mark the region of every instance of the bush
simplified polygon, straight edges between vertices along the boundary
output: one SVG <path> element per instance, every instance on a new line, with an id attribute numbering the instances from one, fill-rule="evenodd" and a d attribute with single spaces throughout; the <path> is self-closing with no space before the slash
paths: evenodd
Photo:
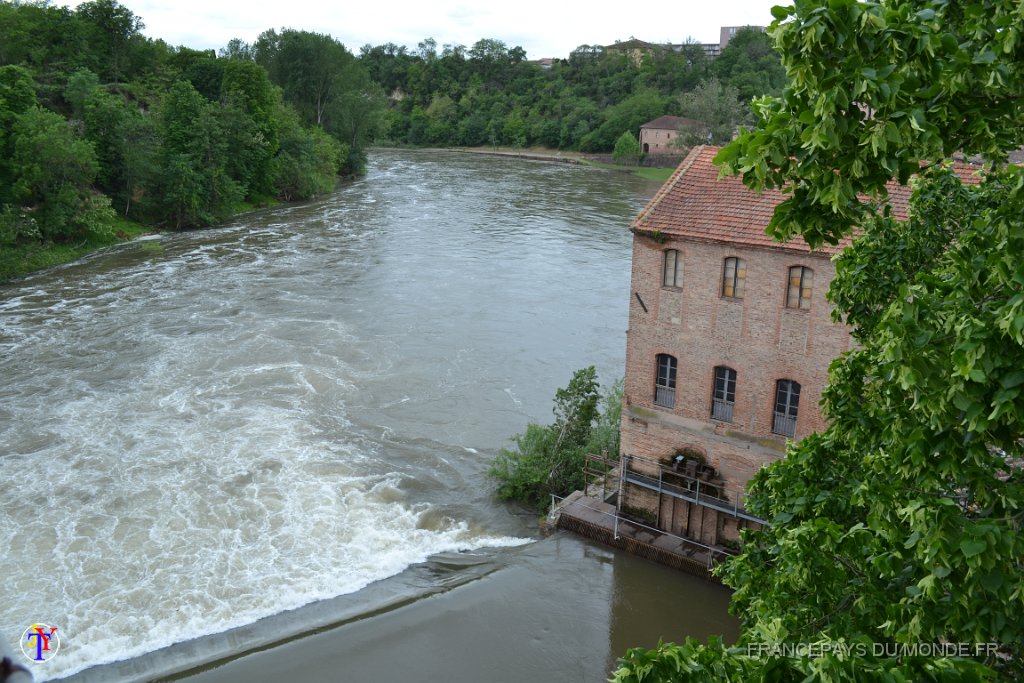
<path id="1" fill-rule="evenodd" d="M 488 471 L 488 476 L 497 481 L 497 494 L 500 499 L 517 501 L 536 508 L 545 508 L 551 494 L 564 496 L 584 486 L 583 468 L 586 454 L 604 452 L 617 456 L 619 448 L 619 419 L 621 414 L 622 382 L 618 381 L 601 397 L 594 367 L 589 367 L 575 372 L 568 386 L 555 392 L 555 423 L 545 426 L 529 422 L 526 432 L 513 437 L 514 448 L 501 450 Z M 602 403 L 604 410 L 598 410 Z"/>

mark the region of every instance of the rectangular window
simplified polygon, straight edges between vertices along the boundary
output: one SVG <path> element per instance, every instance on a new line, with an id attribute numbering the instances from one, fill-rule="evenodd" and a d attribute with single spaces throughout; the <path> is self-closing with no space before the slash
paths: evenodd
<path id="1" fill-rule="evenodd" d="M 773 428 L 774 433 L 789 437 L 793 437 L 795 433 L 795 428 L 798 412 L 799 399 L 801 387 L 799 383 L 791 380 L 778 380 L 777 384 Z"/>
<path id="2" fill-rule="evenodd" d="M 674 356 L 660 353 L 657 357 L 657 371 L 655 391 L 655 404 L 664 407 L 673 408 L 675 400 L 677 360 Z"/>
<path id="3" fill-rule="evenodd" d="M 735 403 L 736 373 L 734 369 L 722 366 L 714 368 L 714 386 L 712 408 L 712 418 L 718 420 L 726 422 L 732 422 Z"/>
<path id="4" fill-rule="evenodd" d="M 736 257 L 729 257 L 724 260 L 722 286 L 722 296 L 731 298 L 742 299 L 743 295 L 746 273 L 745 263 L 743 259 Z"/>
<path id="5" fill-rule="evenodd" d="M 663 286 L 668 287 L 681 288 L 683 284 L 683 265 L 681 255 L 678 250 L 671 249 L 664 252 Z"/>
<path id="6" fill-rule="evenodd" d="M 789 308 L 796 308 L 806 310 L 810 308 L 811 296 L 813 284 L 813 272 L 810 268 L 802 266 L 794 266 L 789 269 L 789 275 L 786 305 Z"/>

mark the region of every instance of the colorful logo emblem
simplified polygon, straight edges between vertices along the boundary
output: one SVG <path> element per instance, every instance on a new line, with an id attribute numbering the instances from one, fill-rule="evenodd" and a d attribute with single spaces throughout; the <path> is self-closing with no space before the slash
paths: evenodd
<path id="1" fill-rule="evenodd" d="M 58 652 L 60 645 L 60 640 L 57 627 L 44 624 L 36 623 L 26 629 L 21 640 L 21 648 L 24 655 L 29 659 L 35 662 L 44 662 L 53 658 Z"/>

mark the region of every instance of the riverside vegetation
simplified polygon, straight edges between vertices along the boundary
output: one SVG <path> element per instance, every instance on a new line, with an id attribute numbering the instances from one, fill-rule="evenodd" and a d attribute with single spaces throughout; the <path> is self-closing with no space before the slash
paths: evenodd
<path id="1" fill-rule="evenodd" d="M 617 381 L 602 394 L 594 365 L 574 372 L 568 385 L 556 391 L 553 410 L 555 420 L 551 425 L 528 424 L 526 431 L 513 437 L 515 448 L 501 450 L 492 463 L 488 473 L 497 485 L 497 493 L 500 498 L 519 502 L 538 509 L 547 509 L 551 495 L 563 497 L 576 490 L 582 489 L 585 483 L 583 471 L 586 453 L 607 454 L 613 458 L 619 455 L 619 432 L 623 387 L 622 380 Z"/>
<path id="2" fill-rule="evenodd" d="M 686 44 L 679 50 L 656 46 L 637 61 L 622 52 L 583 45 L 545 70 L 499 40 L 482 39 L 469 48 L 423 40 L 414 51 L 392 44 L 362 47 L 357 57 L 333 37 L 298 29 L 266 30 L 251 44 L 235 38 L 217 52 L 170 45 L 145 37 L 143 19 L 114 0 L 92 0 L 71 9 L 40 2 L 0 1 L 0 278 L 70 258 L 84 251 L 153 229 L 183 229 L 214 224 L 248 207 L 272 201 L 305 199 L 331 190 L 340 177 L 364 172 L 368 144 L 541 146 L 573 151 L 610 152 L 625 132 L 636 137 L 641 123 L 662 115 L 724 112 L 715 130 L 690 132 L 702 138 L 722 134 L 750 115 L 746 103 L 754 94 L 779 91 L 785 79 L 781 64 L 761 32 L 740 31 L 717 61 L 707 60 L 699 44 Z"/>
<path id="3" fill-rule="evenodd" d="M 339 175 L 359 174 L 364 169 L 366 150 L 384 109 L 384 98 L 359 60 L 331 36 L 296 30 L 265 31 L 251 47 L 235 39 L 218 54 L 178 47 L 144 37 L 142 19 L 112 0 L 95 0 L 71 9 L 40 3 L 0 2 L 0 278 L 86 248 L 141 232 L 126 222 L 176 230 L 215 223 L 253 204 L 310 197 L 333 189 Z"/>

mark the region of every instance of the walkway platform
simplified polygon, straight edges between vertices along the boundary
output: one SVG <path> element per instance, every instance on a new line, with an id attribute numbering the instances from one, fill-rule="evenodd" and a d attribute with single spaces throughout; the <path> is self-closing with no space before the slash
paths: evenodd
<path id="1" fill-rule="evenodd" d="M 618 516 L 614 505 L 605 502 L 598 497 L 587 496 L 580 492 L 576 492 L 558 504 L 552 513 L 557 527 L 626 551 L 632 554 L 652 560 L 714 582 L 720 582 L 709 570 L 728 555 L 726 551 L 658 530 L 638 522 Z"/>

